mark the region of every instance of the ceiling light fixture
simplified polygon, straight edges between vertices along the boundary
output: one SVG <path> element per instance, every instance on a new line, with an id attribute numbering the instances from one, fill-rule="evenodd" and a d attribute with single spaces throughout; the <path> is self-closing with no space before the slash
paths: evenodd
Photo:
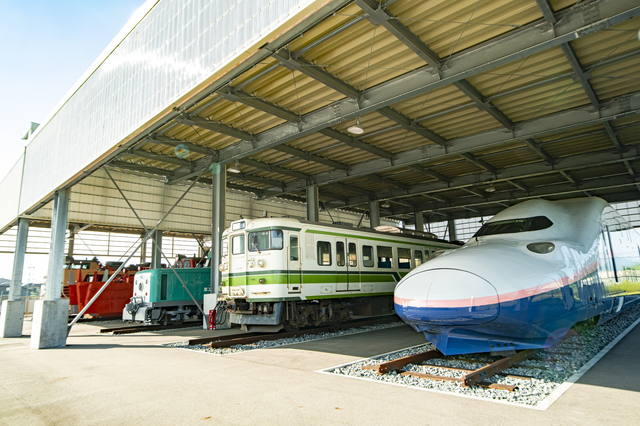
<path id="1" fill-rule="evenodd" d="M 491 185 L 485 189 L 486 192 L 491 193 L 492 193 L 496 191 L 496 188 L 492 185 Z"/>
<path id="2" fill-rule="evenodd" d="M 238 160 L 236 160 L 235 163 L 235 165 L 228 168 L 227 171 L 233 173 L 241 173 L 241 172 L 238 166 Z"/>
<path id="3" fill-rule="evenodd" d="M 390 203 L 387 201 L 385 201 L 385 202 L 381 204 L 381 207 L 385 208 L 389 208 L 390 207 Z"/>
<path id="4" fill-rule="evenodd" d="M 358 116 L 356 119 L 356 124 L 352 126 L 351 126 L 347 129 L 350 133 L 359 135 L 364 133 L 364 130 L 362 126 L 360 121 L 360 117 Z"/>

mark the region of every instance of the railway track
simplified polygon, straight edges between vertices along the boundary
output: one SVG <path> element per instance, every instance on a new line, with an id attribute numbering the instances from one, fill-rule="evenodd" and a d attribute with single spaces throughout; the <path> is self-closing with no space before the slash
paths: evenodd
<path id="1" fill-rule="evenodd" d="M 494 362 L 454 357 L 446 357 L 436 349 L 423 352 L 392 360 L 376 365 L 366 365 L 361 368 L 365 370 L 372 370 L 379 374 L 386 374 L 394 372 L 407 376 L 430 380 L 459 382 L 463 386 L 467 387 L 476 386 L 493 389 L 507 390 L 512 392 L 517 389 L 516 385 L 493 383 L 487 380 L 492 376 L 499 375 L 524 380 L 530 380 L 534 377 L 521 375 L 505 374 L 503 371 L 514 366 L 531 357 L 537 352 L 533 350 L 526 350 L 518 352 L 514 355 L 502 358 Z M 460 371 L 464 373 L 461 378 L 442 375 L 422 373 L 403 369 L 410 364 L 418 365 L 452 371 Z M 449 366 L 440 364 L 429 364 L 428 361 L 435 359 L 448 360 L 472 364 L 483 364 L 485 366 L 475 369 Z"/>
<path id="2" fill-rule="evenodd" d="M 220 348 L 226 348 L 237 345 L 245 345 L 267 340 L 277 340 L 287 338 L 294 338 L 304 335 L 317 334 L 334 331 L 379 324 L 396 321 L 399 319 L 395 316 L 389 317 L 365 320 L 359 320 L 351 321 L 338 325 L 310 328 L 292 332 L 264 333 L 243 333 L 221 336 L 217 336 L 188 340 L 188 346 L 201 345 L 208 345 L 211 349 Z"/>
<path id="3" fill-rule="evenodd" d="M 159 331 L 176 329 L 191 328 L 202 324 L 200 321 L 193 321 L 191 322 L 186 322 L 181 324 L 173 325 L 151 325 L 133 326 L 129 326 L 110 328 L 106 328 L 100 329 L 100 333 L 111 333 L 115 335 L 127 334 L 131 334 L 140 332 L 153 331 Z"/>

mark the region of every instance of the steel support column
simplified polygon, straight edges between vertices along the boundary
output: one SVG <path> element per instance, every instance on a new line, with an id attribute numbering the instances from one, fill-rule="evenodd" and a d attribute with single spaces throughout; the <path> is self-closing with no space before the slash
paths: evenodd
<path id="1" fill-rule="evenodd" d="M 453 241 L 452 242 L 457 240 L 457 235 L 455 225 L 455 221 L 453 218 L 449 218 L 448 220 L 449 240 L 449 241 Z"/>
<path id="2" fill-rule="evenodd" d="M 379 202 L 376 200 L 374 200 L 369 202 L 369 208 L 370 228 L 374 228 L 380 225 L 380 219 Z"/>
<path id="3" fill-rule="evenodd" d="M 12 278 L 9 290 L 9 299 L 2 302 L 2 311 L 0 314 L 0 338 L 21 337 L 22 333 L 24 314 L 24 303 L 21 298 L 21 294 L 25 255 L 26 251 L 29 222 L 27 218 L 19 218 L 14 255 Z"/>
<path id="4" fill-rule="evenodd" d="M 153 235 L 152 240 L 152 256 L 150 268 L 153 269 L 160 269 L 162 266 L 162 238 L 163 230 L 156 230 Z"/>
<path id="5" fill-rule="evenodd" d="M 415 224 L 415 230 L 422 232 L 424 232 L 424 219 L 422 213 L 423 212 L 418 210 L 414 212 Z"/>
<path id="6" fill-rule="evenodd" d="M 319 194 L 317 185 L 313 185 L 306 188 L 306 200 L 307 216 L 307 220 L 317 222 L 319 222 Z"/>
<path id="7" fill-rule="evenodd" d="M 54 205 L 52 214 L 51 229 L 51 238 L 47 279 L 45 294 L 45 300 L 58 300 L 61 298 L 63 271 L 65 252 L 65 241 L 68 224 L 69 188 L 56 191 L 54 198 Z"/>
<path id="8" fill-rule="evenodd" d="M 212 173 L 212 223 L 211 246 L 211 258 L 210 262 L 211 268 L 211 294 L 218 294 L 221 278 L 221 274 L 220 270 L 222 233 L 224 232 L 226 224 L 225 220 L 226 198 L 226 167 L 220 167 L 218 173 Z"/>

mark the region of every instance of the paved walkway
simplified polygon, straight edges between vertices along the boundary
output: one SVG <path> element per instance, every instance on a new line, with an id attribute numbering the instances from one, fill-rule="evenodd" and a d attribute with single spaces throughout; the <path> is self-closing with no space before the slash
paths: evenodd
<path id="1" fill-rule="evenodd" d="M 99 325 L 77 324 L 63 349 L 33 350 L 29 348 L 29 337 L 0 339 L 0 425 L 118 425 L 207 423 L 229 425 L 290 425 L 313 424 L 384 425 L 407 424 L 433 425 L 594 424 L 632 425 L 640 423 L 640 326 L 630 333 L 546 411 L 541 411 L 323 374 L 315 371 L 371 356 L 422 343 L 423 337 L 406 326 L 276 348 L 220 356 L 159 346 L 165 343 L 207 336 L 210 332 L 196 329 L 118 336 L 98 334 Z M 30 322 L 25 322 L 25 334 L 30 333 Z"/>

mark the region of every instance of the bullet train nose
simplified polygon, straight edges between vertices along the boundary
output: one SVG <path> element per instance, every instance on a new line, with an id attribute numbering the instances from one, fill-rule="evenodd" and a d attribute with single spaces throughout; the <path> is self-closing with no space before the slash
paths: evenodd
<path id="1" fill-rule="evenodd" d="M 470 272 L 454 269 L 433 269 L 416 273 L 407 277 L 399 283 L 394 292 L 394 300 L 396 312 L 403 320 L 413 325 L 416 329 L 431 325 L 439 326 L 470 325 L 482 324 L 494 320 L 499 314 L 499 301 L 498 294 L 494 286 L 482 278 Z"/>

